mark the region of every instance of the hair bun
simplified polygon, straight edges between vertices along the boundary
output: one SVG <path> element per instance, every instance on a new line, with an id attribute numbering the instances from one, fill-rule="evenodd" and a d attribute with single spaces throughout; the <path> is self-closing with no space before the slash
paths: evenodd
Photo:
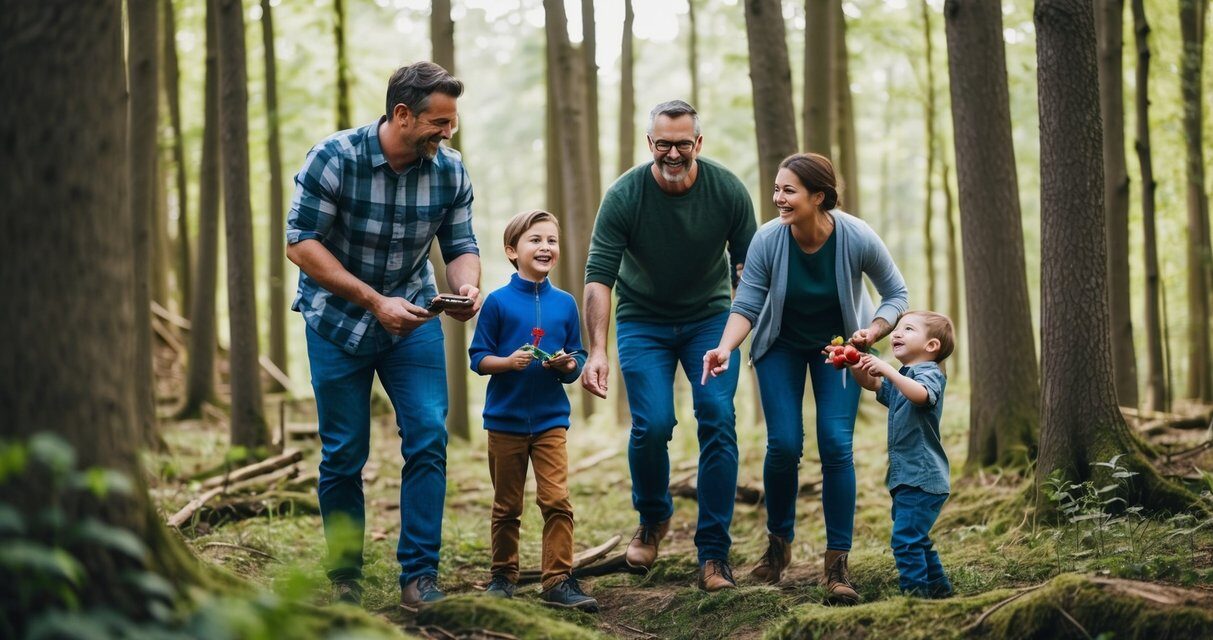
<path id="1" fill-rule="evenodd" d="M 825 186 L 822 190 L 825 196 L 821 206 L 825 210 L 831 210 L 837 208 L 839 199 L 837 191 L 831 187 Z"/>

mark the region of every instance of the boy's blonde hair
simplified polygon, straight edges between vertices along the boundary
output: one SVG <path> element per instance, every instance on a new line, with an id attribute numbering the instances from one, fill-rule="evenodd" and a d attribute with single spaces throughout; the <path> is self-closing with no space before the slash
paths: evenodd
<path id="1" fill-rule="evenodd" d="M 549 221 L 556 226 L 559 233 L 559 222 L 554 214 L 544 210 L 535 209 L 518 213 L 509 220 L 504 230 L 504 246 L 516 249 L 519 241 L 525 232 L 539 222 Z M 516 270 L 518 266 L 516 259 L 509 259 Z"/>
<path id="2" fill-rule="evenodd" d="M 951 355 L 955 347 L 954 328 L 952 321 L 945 315 L 930 311 L 919 310 L 906 312 L 902 317 L 914 316 L 921 319 L 924 331 L 929 339 L 935 339 L 939 341 L 940 347 L 935 357 L 936 363 L 941 363 Z"/>

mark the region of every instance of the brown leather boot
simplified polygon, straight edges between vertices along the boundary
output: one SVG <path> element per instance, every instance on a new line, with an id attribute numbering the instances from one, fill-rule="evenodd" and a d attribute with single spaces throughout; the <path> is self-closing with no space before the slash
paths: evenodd
<path id="1" fill-rule="evenodd" d="M 652 567 L 658 554 L 659 545 L 668 532 L 670 523 L 669 519 L 653 525 L 640 525 L 637 529 L 625 552 L 625 562 L 632 569 L 646 572 Z"/>
<path id="2" fill-rule="evenodd" d="M 732 574 L 731 568 L 727 561 L 719 560 L 707 560 L 700 570 L 698 585 L 700 589 L 710 592 L 736 588 L 736 582 Z"/>
<path id="3" fill-rule="evenodd" d="M 781 580 L 782 572 L 790 565 L 791 555 L 790 540 L 772 534 L 768 534 L 769 544 L 763 557 L 750 574 L 758 580 L 771 584 L 776 584 Z"/>
<path id="4" fill-rule="evenodd" d="M 850 579 L 847 563 L 848 557 L 848 551 L 826 549 L 824 562 L 826 581 L 826 604 L 837 605 L 855 605 L 861 600 Z"/>

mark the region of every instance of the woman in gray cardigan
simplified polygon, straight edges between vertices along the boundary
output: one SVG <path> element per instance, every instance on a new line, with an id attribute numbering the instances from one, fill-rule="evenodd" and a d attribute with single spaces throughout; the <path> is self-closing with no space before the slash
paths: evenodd
<path id="1" fill-rule="evenodd" d="M 889 333 L 907 307 L 906 284 L 881 240 L 865 222 L 840 210 L 833 166 L 825 156 L 809 153 L 790 156 L 780 164 L 773 198 L 780 217 L 762 226 L 752 240 L 743 273 L 720 344 L 704 355 L 704 371 L 716 376 L 728 368 L 731 353 L 753 329 L 751 358 L 756 368 L 768 432 L 764 480 L 769 546 L 753 575 L 774 584 L 790 562 L 798 485 L 798 465 L 803 447 L 802 405 L 807 372 L 811 378 L 816 407 L 816 435 L 822 462 L 824 511 L 827 534 L 825 569 L 828 603 L 853 604 L 860 600 L 847 573 L 847 555 L 851 546 L 856 497 L 852 442 L 860 389 L 848 370 L 838 371 L 824 361 L 822 350 L 836 336 L 849 336 L 851 343 L 862 350 Z M 880 293 L 881 303 L 875 309 L 863 283 L 865 273 Z"/>

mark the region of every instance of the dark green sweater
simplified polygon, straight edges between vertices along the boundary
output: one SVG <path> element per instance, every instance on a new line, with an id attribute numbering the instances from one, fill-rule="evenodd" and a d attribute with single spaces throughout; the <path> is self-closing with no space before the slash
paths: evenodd
<path id="1" fill-rule="evenodd" d="M 697 179 L 686 194 L 670 195 L 660 189 L 651 173 L 652 161 L 633 168 L 615 181 L 604 196 L 593 231 L 586 268 L 586 282 L 616 286 L 618 298 L 617 319 L 677 323 L 696 321 L 730 310 L 733 266 L 742 264 L 757 226 L 752 202 L 741 180 L 718 163 L 699 157 Z"/>

